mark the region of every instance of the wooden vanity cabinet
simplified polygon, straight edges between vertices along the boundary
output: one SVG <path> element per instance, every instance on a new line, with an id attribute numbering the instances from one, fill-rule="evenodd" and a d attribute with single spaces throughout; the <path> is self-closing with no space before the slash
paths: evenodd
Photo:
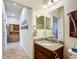
<path id="1" fill-rule="evenodd" d="M 48 50 L 44 48 L 39 45 L 35 44 L 34 47 L 35 45 L 34 49 L 35 47 L 34 51 L 35 49 L 34 54 L 35 52 L 35 59 L 51 59 L 52 57 L 51 58 L 52 53 Z"/>
<path id="2" fill-rule="evenodd" d="M 34 44 L 34 59 L 56 59 L 56 56 L 60 58 L 61 59 L 63 59 L 63 53 L 62 55 L 63 51 L 64 50 L 61 50 L 63 47 L 57 50 L 56 51 L 59 56 L 56 55 L 56 54 L 49 50 L 37 44 Z M 61 53 L 58 52 L 61 51 Z"/>
<path id="3" fill-rule="evenodd" d="M 35 55 L 34 53 L 35 57 L 34 59 L 55 59 L 55 54 L 52 54 L 52 52 L 48 50 L 37 44 L 35 44 L 34 46 L 35 50 L 34 48 L 35 52 Z M 53 57 L 52 58 L 52 56 L 53 56 Z"/>

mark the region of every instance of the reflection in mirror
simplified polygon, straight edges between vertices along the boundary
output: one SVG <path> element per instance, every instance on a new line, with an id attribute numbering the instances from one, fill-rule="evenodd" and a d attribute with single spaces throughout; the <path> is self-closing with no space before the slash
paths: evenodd
<path id="1" fill-rule="evenodd" d="M 60 8 L 44 13 L 43 12 L 41 13 L 37 13 L 36 16 L 41 15 L 38 17 L 36 17 L 36 26 L 37 30 L 36 28 L 37 32 L 37 36 L 35 37 L 40 38 L 44 38 L 57 40 L 62 41 L 64 41 L 63 37 L 64 33 L 64 27 L 63 29 L 64 25 L 64 7 L 60 7 Z"/>
<path id="2" fill-rule="evenodd" d="M 55 40 L 64 41 L 63 34 L 64 36 L 64 7 L 61 7 L 57 9 L 48 13 L 50 15 L 51 19 L 51 30 L 52 38 Z"/>
<path id="3" fill-rule="evenodd" d="M 41 17 L 36 17 L 37 21 L 36 19 L 37 29 L 44 29 L 44 16 L 39 16 Z"/>
<path id="4" fill-rule="evenodd" d="M 57 18 L 53 16 L 52 26 L 53 26 L 52 30 L 54 37 L 54 39 L 58 39 L 58 18 Z"/>
<path id="5" fill-rule="evenodd" d="M 46 28 L 44 29 L 51 29 L 51 18 L 46 17 Z"/>

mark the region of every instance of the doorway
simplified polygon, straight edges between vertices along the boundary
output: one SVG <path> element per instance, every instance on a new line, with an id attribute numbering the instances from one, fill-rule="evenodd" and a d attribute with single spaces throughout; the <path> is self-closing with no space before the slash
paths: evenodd
<path id="1" fill-rule="evenodd" d="M 58 18 L 54 17 L 53 18 L 53 30 L 54 38 L 57 39 L 58 39 Z"/>
<path id="2" fill-rule="evenodd" d="M 17 24 L 9 24 L 8 29 L 8 37 L 7 35 L 8 39 L 7 37 L 7 42 L 18 42 L 20 40 L 19 37 L 19 25 Z"/>

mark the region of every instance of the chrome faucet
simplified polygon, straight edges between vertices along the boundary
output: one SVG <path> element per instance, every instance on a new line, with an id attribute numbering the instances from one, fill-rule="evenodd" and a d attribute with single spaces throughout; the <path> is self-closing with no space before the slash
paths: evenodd
<path id="1" fill-rule="evenodd" d="M 46 35 L 45 29 L 44 32 L 44 40 L 46 40 L 46 38 L 45 33 Z"/>

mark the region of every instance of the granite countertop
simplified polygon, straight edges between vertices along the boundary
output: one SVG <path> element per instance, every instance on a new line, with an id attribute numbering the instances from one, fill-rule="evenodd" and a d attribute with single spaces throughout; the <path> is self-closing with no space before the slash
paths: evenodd
<path id="1" fill-rule="evenodd" d="M 62 47 L 63 47 L 63 45 L 58 43 L 53 42 L 45 40 L 40 40 L 42 41 L 35 41 L 35 43 L 51 51 L 54 51 Z"/>

